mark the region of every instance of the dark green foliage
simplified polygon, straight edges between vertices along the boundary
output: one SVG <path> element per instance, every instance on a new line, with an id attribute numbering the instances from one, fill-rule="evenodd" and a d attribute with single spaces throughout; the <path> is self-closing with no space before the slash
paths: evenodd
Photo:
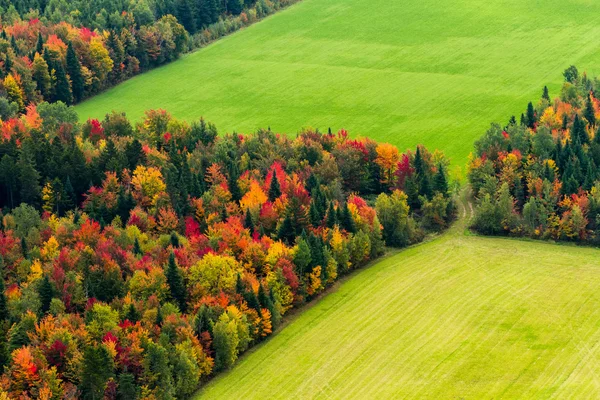
<path id="1" fill-rule="evenodd" d="M 529 102 L 527 107 L 526 120 L 526 126 L 532 129 L 535 127 L 536 121 L 536 116 L 534 108 L 532 103 L 530 102 Z"/>
<path id="2" fill-rule="evenodd" d="M 578 69 L 574 66 L 570 66 L 570 67 L 566 69 L 563 73 L 566 82 L 573 83 L 571 84 L 576 83 L 579 79 L 579 74 Z"/>
<path id="3" fill-rule="evenodd" d="M 544 86 L 542 97 L 542 99 L 547 100 L 545 101 L 550 101 L 549 91 L 548 90 L 547 86 Z"/>
<path id="4" fill-rule="evenodd" d="M 136 400 L 138 397 L 138 388 L 135 381 L 135 376 L 130 373 L 120 373 L 118 379 L 117 400 Z"/>
<path id="5" fill-rule="evenodd" d="M 342 229 L 344 229 L 348 232 L 350 233 L 354 233 L 356 232 L 356 228 L 354 220 L 351 214 L 347 203 L 345 203 L 343 208 L 341 217 L 340 222 Z"/>
<path id="6" fill-rule="evenodd" d="M 48 312 L 50 308 L 50 304 L 54 294 L 54 290 L 52 285 L 47 275 L 44 276 L 39 284 L 38 291 L 41 303 L 41 312 L 44 314 Z"/>
<path id="7" fill-rule="evenodd" d="M 174 253 L 171 253 L 169 257 L 168 267 L 166 273 L 167 283 L 169 286 L 171 297 L 176 301 L 179 306 L 180 310 L 185 312 L 186 308 L 186 290 L 183 275 L 179 269 L 176 264 L 175 257 Z"/>
<path id="8" fill-rule="evenodd" d="M 282 193 L 281 190 L 276 173 L 274 171 L 273 174 L 268 194 L 269 201 L 273 202 L 278 198 L 280 197 Z"/>
<path id="9" fill-rule="evenodd" d="M 100 345 L 98 346 L 89 346 L 85 351 L 83 357 L 81 375 L 81 382 L 79 386 L 82 394 L 82 398 L 93 400 L 103 400 L 105 387 L 108 380 L 114 376 L 114 364 L 112 358 L 104 346 Z"/>
<path id="10" fill-rule="evenodd" d="M 444 166 L 440 164 L 436 173 L 434 177 L 433 184 L 433 191 L 441 193 L 446 197 L 448 193 L 448 183 L 446 177 Z"/>
<path id="11" fill-rule="evenodd" d="M 595 111 L 592 102 L 591 94 L 588 94 L 586 102 L 586 104 L 584 112 L 584 116 L 590 126 L 594 126 L 596 123 Z"/>
<path id="12" fill-rule="evenodd" d="M 69 105 L 73 103 L 73 95 L 70 83 L 65 70 L 61 62 L 55 62 L 53 66 L 55 72 L 56 82 L 55 91 L 55 95 L 52 101 L 60 101 L 64 103 Z"/>
<path id="13" fill-rule="evenodd" d="M 72 88 L 73 101 L 78 102 L 82 100 L 84 96 L 85 84 L 83 76 L 81 70 L 81 65 L 79 61 L 71 43 L 69 43 L 67 50 L 66 62 L 67 66 L 67 71 L 71 80 Z M 70 102 L 64 101 L 68 104 Z"/>

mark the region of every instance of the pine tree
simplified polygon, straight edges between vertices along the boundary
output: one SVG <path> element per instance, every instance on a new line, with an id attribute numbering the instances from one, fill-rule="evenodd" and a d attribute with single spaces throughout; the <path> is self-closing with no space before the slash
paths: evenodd
<path id="1" fill-rule="evenodd" d="M 251 233 L 254 232 L 254 224 L 252 218 L 251 213 L 249 209 L 247 209 L 245 215 L 244 227 L 250 230 Z"/>
<path id="2" fill-rule="evenodd" d="M 75 102 L 79 102 L 83 99 L 85 88 L 85 82 L 81 70 L 81 65 L 78 59 L 74 49 L 70 42 L 67 49 L 66 63 L 67 67 L 67 71 L 71 80 L 73 97 Z"/>
<path id="3" fill-rule="evenodd" d="M 41 55 L 42 53 L 43 55 L 44 45 L 44 41 L 40 31 L 39 33 L 38 31 L 38 36 L 36 46 L 36 52 Z"/>
<path id="4" fill-rule="evenodd" d="M 180 242 L 177 233 L 173 232 L 172 232 L 170 236 L 170 242 L 173 247 L 176 248 L 180 247 Z"/>
<path id="5" fill-rule="evenodd" d="M 140 245 L 138 238 L 136 237 L 134 243 L 134 245 L 133 250 L 134 254 L 139 255 L 143 255 L 143 252 Z"/>
<path id="6" fill-rule="evenodd" d="M 134 400 L 138 398 L 138 388 L 135 381 L 135 376 L 130 373 L 124 372 L 120 374 L 119 373 L 117 395 L 116 400 Z"/>
<path id="7" fill-rule="evenodd" d="M 287 244 L 293 243 L 295 235 L 295 230 L 291 218 L 288 216 L 286 216 L 280 226 L 278 233 L 278 238 Z"/>
<path id="8" fill-rule="evenodd" d="M 63 206 L 65 210 L 70 210 L 76 207 L 77 201 L 77 196 L 72 185 L 71 180 L 68 175 L 64 187 L 64 193 Z"/>
<path id="9" fill-rule="evenodd" d="M 588 94 L 588 95 L 584 112 L 584 116 L 588 122 L 589 126 L 595 126 L 596 122 L 595 111 L 592 100 L 591 95 L 592 94 Z"/>
<path id="10" fill-rule="evenodd" d="M 70 106 L 73 102 L 73 96 L 70 83 L 64 68 L 60 62 L 55 62 L 54 65 L 56 81 L 54 101 L 61 101 Z"/>
<path id="11" fill-rule="evenodd" d="M 40 175 L 34 166 L 33 162 L 33 158 L 29 156 L 22 150 L 17 163 L 17 169 L 19 173 L 20 193 L 20 201 L 34 206 L 39 204 L 41 193 L 41 188 L 39 184 L 40 179 Z"/>
<path id="12" fill-rule="evenodd" d="M 53 297 L 53 293 L 54 291 L 51 283 L 47 275 L 44 276 L 39 285 L 38 289 L 38 293 L 41 303 L 41 311 L 43 315 L 48 312 L 50 308 L 50 304 Z"/>
<path id="13" fill-rule="evenodd" d="M 137 310 L 133 303 L 130 303 L 127 309 L 127 312 L 124 319 L 128 320 L 134 324 L 140 320 L 141 316 L 139 312 Z"/>
<path id="14" fill-rule="evenodd" d="M 438 192 L 444 194 L 442 195 L 447 196 L 448 192 L 448 184 L 445 173 L 444 168 L 442 164 L 441 163 L 438 167 L 438 171 L 434 177 L 433 188 L 434 192 Z"/>
<path id="15" fill-rule="evenodd" d="M 351 214 L 347 203 L 345 203 L 342 212 L 341 221 L 340 219 L 341 227 L 350 233 L 354 233 L 356 232 L 356 228 L 354 220 Z"/>
<path id="16" fill-rule="evenodd" d="M 185 312 L 186 308 L 186 290 L 185 285 L 182 274 L 176 264 L 175 257 L 174 253 L 171 253 L 169 257 L 168 265 L 166 273 L 167 283 L 169 286 L 172 298 L 176 301 L 179 306 L 181 311 Z"/>
<path id="17" fill-rule="evenodd" d="M 311 224 L 314 228 L 316 228 L 320 226 L 322 222 L 322 217 L 319 213 L 318 209 L 314 201 L 311 201 L 309 211 L 309 217 Z"/>
<path id="18" fill-rule="evenodd" d="M 336 224 L 338 224 L 337 214 L 335 210 L 333 202 L 330 202 L 327 214 L 326 226 L 329 228 L 334 228 Z"/>
<path id="19" fill-rule="evenodd" d="M 90 346 L 85 350 L 82 362 L 81 381 L 79 387 L 81 391 L 82 398 L 93 400 L 102 400 L 104 397 L 104 392 L 107 381 L 114 376 L 114 362 L 106 347 L 102 345 Z"/>
<path id="20" fill-rule="evenodd" d="M 190 1 L 191 0 L 178 0 L 176 5 L 177 9 L 177 19 L 184 27 L 190 34 L 194 34 L 197 30 L 196 22 Z"/>
<path id="21" fill-rule="evenodd" d="M 542 97 L 542 99 L 543 99 L 549 102 L 550 100 L 549 92 L 547 86 L 544 86 Z"/>
<path id="22" fill-rule="evenodd" d="M 529 102 L 527 108 L 526 120 L 526 124 L 529 128 L 533 129 L 535 126 L 536 120 L 535 111 L 532 102 Z"/>
<path id="23" fill-rule="evenodd" d="M 276 199 L 280 197 L 282 193 L 281 190 L 280 185 L 277 178 L 277 175 L 274 170 L 268 194 L 268 197 L 270 202 L 274 202 Z"/>

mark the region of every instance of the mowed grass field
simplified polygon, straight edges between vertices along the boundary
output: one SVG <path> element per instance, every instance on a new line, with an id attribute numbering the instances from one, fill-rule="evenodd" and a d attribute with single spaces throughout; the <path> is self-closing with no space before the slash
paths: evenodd
<path id="1" fill-rule="evenodd" d="M 439 239 L 395 254 L 360 272 L 299 316 L 267 342 L 242 358 L 230 372 L 220 375 L 198 394 L 196 399 L 376 399 L 401 398 L 458 399 L 525 398 L 600 398 L 600 254 L 597 249 L 463 235 L 455 229 Z"/>
<path id="2" fill-rule="evenodd" d="M 396 144 L 403 150 L 419 143 L 444 150 L 456 166 L 464 166 L 474 140 L 495 120 L 506 122 L 511 114 L 520 115 L 528 101 L 538 99 L 544 85 L 550 83 L 551 96 L 557 94 L 562 81 L 561 72 L 572 63 L 592 73 L 599 73 L 600 51 L 600 2 L 592 0 L 500 0 L 488 2 L 473 0 L 304 0 L 299 4 L 169 65 L 134 78 L 78 106 L 80 118 L 100 117 L 112 110 L 119 110 L 138 120 L 146 109 L 165 108 L 177 117 L 192 120 L 203 117 L 216 123 L 220 131 L 248 133 L 262 127 L 293 134 L 303 127 L 312 126 L 322 130 L 346 128 L 350 133 Z"/>

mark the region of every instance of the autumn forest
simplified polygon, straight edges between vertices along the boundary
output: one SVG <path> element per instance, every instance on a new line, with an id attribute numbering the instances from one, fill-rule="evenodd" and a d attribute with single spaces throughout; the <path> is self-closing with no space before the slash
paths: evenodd
<path id="1" fill-rule="evenodd" d="M 407 299 L 409 290 L 449 283 L 413 305 L 426 308 L 421 320 L 445 308 L 449 301 L 434 302 L 466 272 L 454 273 L 465 265 L 487 267 L 495 262 L 460 246 L 492 244 L 501 250 L 522 238 L 533 239 L 531 254 L 549 243 L 575 243 L 564 254 L 600 244 L 600 81 L 569 62 L 560 79 L 539 87 L 540 99 L 529 99 L 521 114 L 505 115 L 505 123 L 492 123 L 474 143 L 464 140 L 462 145 L 473 149 L 466 167 L 447 155 L 446 146 L 406 145 L 397 136 L 379 140 L 356 130 L 300 127 L 293 133 L 269 128 L 269 118 L 249 134 L 221 129 L 207 117 L 181 118 L 159 104 L 136 120 L 121 110 L 107 110 L 102 118 L 84 117 L 74 105 L 111 92 L 111 87 L 136 81 L 134 77 L 154 69 L 174 68 L 193 51 L 220 44 L 228 35 L 253 35 L 251 25 L 264 26 L 289 12 L 303 12 L 322 0 L 152 0 L 120 1 L 0 0 L 0 389 L 0 399 L 186 399 L 196 396 L 240 398 L 266 396 L 233 374 L 254 363 L 272 363 L 285 374 L 295 344 L 268 354 L 279 332 L 313 329 L 323 348 L 354 324 L 329 328 L 300 326 L 302 317 L 364 277 L 366 272 L 393 261 L 396 269 L 389 276 L 370 278 L 362 284 L 390 281 L 401 293 L 388 300 L 391 290 L 360 294 L 375 307 Z M 454 378 L 434 393 L 409 392 L 416 397 L 488 393 L 486 387 L 458 388 Z M 353 398 L 382 398 L 398 396 L 402 389 L 378 384 L 372 390 L 394 388 L 395 392 L 347 392 Z M 457 340 L 468 334 L 466 327 L 454 332 L 457 318 L 442 315 L 438 320 Z M 386 330 L 381 342 L 391 343 L 412 328 L 398 324 Z M 286 386 L 271 390 L 274 397 L 317 398 Z M 376 311 L 360 320 L 364 331 L 379 335 Z M 394 309 L 398 319 L 410 318 L 413 306 Z M 427 256 L 431 263 L 410 263 L 415 253 Z M 418 278 L 405 278 L 406 265 L 421 272 Z M 448 270 L 431 282 L 427 275 L 448 265 Z M 549 251 L 538 258 L 542 264 L 558 257 Z M 329 390 L 341 395 L 345 385 L 333 382 Z M 465 283 L 461 299 L 477 290 Z M 334 94 L 327 100 L 334 109 L 339 96 Z M 338 308 L 351 301 L 350 296 L 335 303 Z M 320 369 L 316 362 L 304 365 L 304 369 Z M 444 366 L 451 365 L 451 356 L 444 353 Z M 419 336 L 435 336 L 442 327 Z M 520 378 L 508 378 L 506 390 Z M 505 382 L 505 377 L 495 376 L 490 381 Z M 528 270 L 531 260 L 516 269 Z M 516 357 L 513 349 L 502 354 Z"/>

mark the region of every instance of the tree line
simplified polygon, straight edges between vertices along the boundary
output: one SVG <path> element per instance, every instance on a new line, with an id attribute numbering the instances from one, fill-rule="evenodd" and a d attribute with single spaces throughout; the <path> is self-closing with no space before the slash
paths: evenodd
<path id="1" fill-rule="evenodd" d="M 124 2 L 120 1 L 4 0 L 0 2 L 0 118 L 6 120 L 24 111 L 29 104 L 61 101 L 67 104 L 74 104 L 135 75 L 178 58 L 183 53 L 203 45 L 250 24 L 297 0 L 254 1 L 232 0 L 175 0 Z"/>
<path id="2" fill-rule="evenodd" d="M 598 228 L 600 220 L 600 133 L 598 119 L 600 115 L 600 103 L 596 96 L 600 83 L 597 78 L 591 79 L 572 65 L 564 73 L 565 80 L 558 97 L 551 99 L 548 89 L 544 88 L 541 98 L 536 105 L 530 102 L 518 121 L 513 116 L 505 127 L 495 123 L 475 144 L 476 152 L 469 166 L 468 177 L 477 202 L 474 224 L 475 229 L 486 234 L 503 234 L 541 238 L 598 243 Z"/>
<path id="3" fill-rule="evenodd" d="M 75 111 L 61 102 L 28 107 L 26 114 L 0 122 L 0 153 L 0 329 L 0 396 L 65 399 L 160 399 L 187 398 L 215 372 L 230 368 L 242 352 L 271 335 L 289 310 L 308 302 L 344 275 L 383 254 L 385 245 L 400 247 L 420 241 L 427 232 L 443 229 L 455 213 L 448 189 L 447 160 L 440 152 L 430 152 L 422 146 L 402 154 L 393 146 L 366 139 L 350 139 L 346 131 L 322 133 L 304 129 L 294 139 L 263 129 L 252 135 L 219 135 L 215 126 L 203 120 L 190 123 L 176 120 L 164 110 L 148 111 L 142 121 L 134 125 L 121 113 L 110 113 L 103 119 L 79 123 Z"/>

